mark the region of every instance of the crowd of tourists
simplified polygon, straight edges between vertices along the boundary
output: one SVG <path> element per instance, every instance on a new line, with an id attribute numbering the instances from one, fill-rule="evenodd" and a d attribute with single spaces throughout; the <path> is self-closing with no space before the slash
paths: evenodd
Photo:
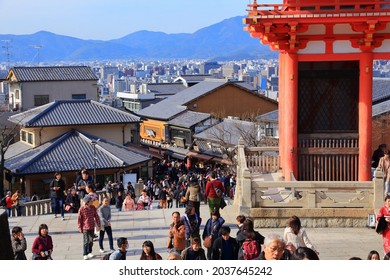
<path id="1" fill-rule="evenodd" d="M 157 208 L 176 208 L 172 213 L 172 222 L 167 230 L 167 249 L 169 253 L 167 259 L 174 260 L 319 260 L 320 254 L 310 240 L 298 217 L 294 215 L 290 218 L 282 236 L 275 234 L 264 236 L 254 229 L 254 222 L 249 218 L 239 214 L 236 219 L 238 229 L 236 235 L 232 236 L 232 228 L 225 224 L 225 220 L 220 211 L 226 206 L 226 200 L 234 196 L 236 182 L 234 174 L 230 174 L 218 168 L 211 170 L 194 170 L 190 172 L 177 168 L 172 168 L 166 163 L 160 167 L 164 175 L 146 180 L 138 198 L 134 187 L 130 182 L 125 186 L 120 182 L 109 182 L 100 189 L 105 192 L 105 196 L 100 202 L 96 191 L 96 187 L 87 169 L 82 169 L 73 186 L 67 190 L 60 172 L 55 173 L 50 188 L 54 218 L 61 217 L 64 221 L 66 212 L 77 213 L 77 227 L 83 238 L 82 258 L 86 260 L 96 258 L 92 253 L 94 242 L 98 240 L 99 250 L 105 260 L 125 260 L 129 240 L 125 237 L 116 238 L 116 249 L 114 245 L 112 222 L 112 211 L 124 211 L 151 210 L 153 201 L 158 201 Z M 40 224 L 38 234 L 31 247 L 31 260 L 52 260 L 53 244 L 47 224 Z M 385 204 L 378 212 L 377 219 L 383 221 L 384 227 L 376 231 L 383 235 L 384 259 L 390 259 L 390 195 L 386 195 Z M 28 248 L 21 227 L 13 227 L 12 232 L 12 243 L 15 259 L 27 259 L 25 252 Z M 142 243 L 140 260 L 158 260 L 163 258 L 155 250 L 154 245 L 149 239 Z M 368 252 L 367 259 L 374 260 L 383 259 L 377 251 Z M 209 211 L 201 216 L 200 211 L 200 203 L 207 203 Z M 104 236 L 108 237 L 108 248 L 104 248 Z M 11 194 L 7 194 L 8 200 L 15 201 Z M 378 165 L 383 166 L 382 156 Z M 359 259 L 357 256 L 350 259 Z"/>

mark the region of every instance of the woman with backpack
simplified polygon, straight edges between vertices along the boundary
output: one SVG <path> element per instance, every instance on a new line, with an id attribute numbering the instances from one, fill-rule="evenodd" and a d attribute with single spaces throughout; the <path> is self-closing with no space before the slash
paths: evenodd
<path id="1" fill-rule="evenodd" d="M 247 219 L 243 222 L 242 231 L 238 233 L 236 240 L 239 245 L 238 260 L 249 260 L 257 258 L 260 254 L 261 250 L 261 246 L 264 242 L 265 237 L 260 234 L 259 232 L 254 230 L 254 225 L 252 220 Z"/>

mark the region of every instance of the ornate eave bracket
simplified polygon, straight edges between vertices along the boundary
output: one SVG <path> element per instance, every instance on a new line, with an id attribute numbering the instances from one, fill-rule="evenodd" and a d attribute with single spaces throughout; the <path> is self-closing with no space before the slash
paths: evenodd
<path id="1" fill-rule="evenodd" d="M 381 47 L 384 38 L 374 33 L 385 29 L 386 25 L 382 23 L 378 22 L 378 20 L 368 20 L 367 22 L 361 23 L 357 23 L 351 24 L 352 30 L 356 32 L 360 32 L 363 33 L 361 37 L 352 41 L 351 40 L 352 47 L 357 48 L 364 52 L 372 52 L 376 48 Z"/>
<path id="2" fill-rule="evenodd" d="M 307 44 L 307 40 L 299 40 L 298 34 L 305 32 L 309 28 L 304 26 L 300 25 L 296 22 L 290 22 L 286 24 L 276 24 L 269 22 L 258 23 L 256 18 L 252 18 L 248 19 L 243 22 L 249 25 L 243 29 L 249 32 L 251 37 L 255 38 L 259 38 L 262 44 L 269 45 L 272 50 L 276 50 L 284 52 L 296 52 L 301 49 L 305 48 Z"/>

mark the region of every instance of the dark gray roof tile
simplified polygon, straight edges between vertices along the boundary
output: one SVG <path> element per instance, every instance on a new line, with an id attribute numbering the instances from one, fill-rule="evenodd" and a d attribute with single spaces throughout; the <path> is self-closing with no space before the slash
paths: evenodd
<path id="1" fill-rule="evenodd" d="M 20 174 L 54 173 L 56 171 L 75 171 L 79 170 L 80 166 L 84 166 L 88 169 L 93 169 L 94 165 L 92 140 L 97 140 L 95 137 L 72 130 L 59 137 L 40 146 L 24 151 L 19 154 L 7 159 L 4 166 L 13 173 Z M 118 145 L 101 139 L 96 143 L 96 168 L 100 169 L 119 168 L 133 166 L 150 160 L 149 156 L 140 152 L 127 147 Z"/>
<path id="2" fill-rule="evenodd" d="M 226 80 L 215 80 L 211 81 L 207 81 L 199 83 L 178 93 L 163 100 L 155 104 L 149 106 L 137 112 L 137 114 L 141 116 L 159 119 L 168 120 L 180 113 L 185 112 L 186 108 L 185 104 L 227 83 Z"/>
<path id="3" fill-rule="evenodd" d="M 385 100 L 390 99 L 390 78 L 374 78 L 373 81 L 373 103 L 375 104 Z"/>
<path id="4" fill-rule="evenodd" d="M 210 79 L 199 83 L 161 101 L 155 104 L 149 106 L 137 112 L 138 115 L 148 118 L 163 120 L 169 120 L 181 113 L 187 109 L 186 104 L 219 88 L 229 84 L 239 87 L 260 97 L 276 103 L 276 101 L 260 95 L 251 90 L 251 86 L 241 82 L 229 81 L 222 79 Z"/>
<path id="5" fill-rule="evenodd" d="M 100 103 L 92 100 L 58 100 L 47 104 L 10 117 L 9 120 L 15 123 L 19 123 L 26 127 L 62 126 L 73 125 L 104 124 L 129 123 L 139 122 L 140 118 L 132 114 Z"/>
<path id="6" fill-rule="evenodd" d="M 212 78 L 212 76 L 210 75 L 181 75 L 180 77 L 182 78 L 188 82 L 198 82 L 206 80 L 204 79 Z"/>
<path id="7" fill-rule="evenodd" d="M 186 89 L 186 87 L 181 83 L 149 83 L 151 84 L 147 84 L 147 87 L 150 92 L 155 94 L 156 96 L 161 95 L 172 95 L 177 93 L 181 91 Z"/>
<path id="8" fill-rule="evenodd" d="M 206 113 L 197 112 L 189 111 L 185 111 L 185 112 L 175 117 L 167 123 L 174 126 L 177 126 L 186 128 L 190 128 L 195 125 L 211 117 L 211 115 Z"/>
<path id="9" fill-rule="evenodd" d="M 25 82 L 48 81 L 96 81 L 99 79 L 95 74 L 90 67 L 86 66 L 46 66 L 44 67 L 14 67 L 10 69 L 10 73 L 12 70 L 18 82 Z"/>
<path id="10" fill-rule="evenodd" d="M 275 110 L 258 116 L 255 118 L 258 120 L 267 121 L 271 121 L 278 122 L 278 110 Z"/>

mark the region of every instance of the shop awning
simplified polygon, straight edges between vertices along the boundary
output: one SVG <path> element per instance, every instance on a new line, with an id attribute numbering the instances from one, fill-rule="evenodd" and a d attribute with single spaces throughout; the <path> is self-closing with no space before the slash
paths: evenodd
<path id="1" fill-rule="evenodd" d="M 186 155 L 184 155 L 170 151 L 171 150 L 166 150 L 168 151 L 165 151 L 164 155 L 167 155 L 180 160 L 184 160 L 186 157 Z"/>

